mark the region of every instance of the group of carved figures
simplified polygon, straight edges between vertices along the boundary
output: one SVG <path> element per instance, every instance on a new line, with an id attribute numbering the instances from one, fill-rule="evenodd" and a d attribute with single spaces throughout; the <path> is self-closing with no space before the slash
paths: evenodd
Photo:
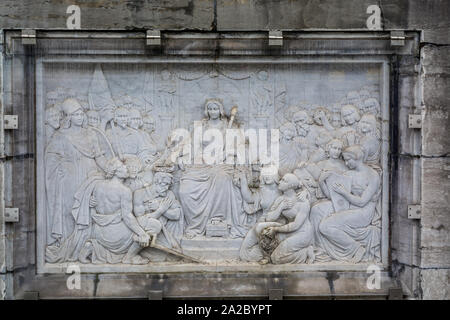
<path id="1" fill-rule="evenodd" d="M 165 143 L 155 132 L 155 120 L 149 115 L 142 115 L 138 109 L 119 107 L 85 111 L 76 98 L 69 98 L 46 109 L 47 143 L 45 151 L 45 182 L 47 231 L 46 262 L 53 263 L 75 261 L 100 264 L 114 263 L 146 264 L 152 261 L 167 261 L 175 258 L 154 249 L 151 242 L 181 252 L 183 239 L 207 241 L 209 235 L 242 240 L 239 255 L 241 261 L 279 264 L 324 262 L 334 260 L 356 263 L 363 261 L 380 261 L 381 211 L 380 199 L 381 186 L 379 108 L 377 99 L 370 98 L 359 106 L 349 103 L 341 105 L 341 126 L 330 125 L 330 111 L 323 106 L 311 109 L 291 108 L 292 113 L 288 121 L 280 126 L 280 165 L 253 166 L 191 164 L 183 161 L 183 154 L 172 156 L 178 146 L 169 138 Z M 224 133 L 227 128 L 236 127 L 225 114 L 222 102 L 218 99 L 208 99 L 205 104 L 204 130 L 214 128 Z"/>

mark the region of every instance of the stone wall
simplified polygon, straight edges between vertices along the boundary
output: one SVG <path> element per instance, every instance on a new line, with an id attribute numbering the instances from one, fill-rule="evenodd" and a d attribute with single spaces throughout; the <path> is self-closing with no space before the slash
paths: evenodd
<path id="1" fill-rule="evenodd" d="M 25 0 L 5 0 L 0 3 L 0 29 L 19 29 L 66 30 L 67 5 L 78 4 L 81 8 L 81 28 L 87 30 L 143 30 L 147 29 L 209 31 L 259 31 L 277 29 L 285 30 L 360 31 L 366 30 L 367 6 L 376 3 L 380 5 L 384 30 L 402 29 L 421 32 L 420 55 L 399 59 L 396 64 L 402 77 L 392 97 L 397 103 L 396 116 L 398 123 L 393 127 L 392 138 L 396 139 L 392 149 L 391 241 L 392 270 L 408 297 L 419 299 L 449 299 L 450 246 L 449 183 L 449 129 L 450 17 L 450 4 L 445 0 L 422 1 L 418 0 L 380 0 L 323 1 L 315 0 L 282 1 L 200 0 L 150 1 L 134 0 L 95 1 L 91 0 L 76 1 L 60 0 L 45 1 Z M 34 248 L 28 246 L 27 238 L 35 236 L 32 221 L 27 221 L 27 209 L 21 210 L 20 224 L 4 224 L 3 205 L 34 209 L 33 181 L 33 164 L 34 144 L 27 133 L 5 133 L 5 155 L 1 146 L 0 179 L 5 182 L 1 190 L 0 223 L 0 299 L 7 286 L 6 296 L 13 299 L 12 281 L 12 274 L 34 263 Z M 422 113 L 424 117 L 422 130 L 407 129 L 407 118 L 409 113 Z M 407 204 L 421 203 L 422 208 L 420 221 L 407 218 Z M 21 125 L 33 127 L 34 116 L 25 107 L 19 115 Z M 25 189 L 13 190 L 12 179 L 31 180 Z M 25 106 L 32 106 L 25 93 L 15 99 Z M 13 106 L 1 105 L 0 112 L 12 112 Z M 13 67 L 22 72 L 30 66 L 19 64 Z M 2 86 L 1 96 L 11 93 L 10 88 Z M 94 288 L 98 279 L 89 279 Z M 25 83 L 24 91 L 33 89 Z M 21 286 L 20 277 L 15 286 Z M 11 252 L 13 241 L 15 252 Z M 5 67 L 2 61 L 0 68 Z"/>

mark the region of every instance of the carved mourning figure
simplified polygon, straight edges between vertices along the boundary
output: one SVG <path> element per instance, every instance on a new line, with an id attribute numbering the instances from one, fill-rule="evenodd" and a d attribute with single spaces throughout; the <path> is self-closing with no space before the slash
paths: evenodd
<path id="1" fill-rule="evenodd" d="M 53 106 L 46 110 L 46 117 L 47 133 L 46 131 L 47 140 L 50 140 L 54 133 L 54 132 L 60 128 L 62 116 L 61 118 L 61 111 L 59 107 L 60 106 L 54 105 Z"/>
<path id="2" fill-rule="evenodd" d="M 324 250 L 332 259 L 355 262 L 379 258 L 379 228 L 371 223 L 376 219 L 377 204 L 380 194 L 380 176 L 378 172 L 363 162 L 364 153 L 361 147 L 355 144 L 343 150 L 343 156 L 348 170 L 342 174 L 338 174 L 332 171 L 323 171 L 319 180 L 323 191 L 330 200 L 320 202 L 312 207 L 310 217 L 316 224 L 316 246 Z"/>
<path id="3" fill-rule="evenodd" d="M 377 120 L 373 114 L 363 114 L 358 125 L 358 131 L 359 135 L 358 138 L 358 142 L 363 149 L 364 153 L 364 162 L 370 163 L 377 164 L 379 160 L 381 148 L 380 137 L 381 139 L 380 133 L 377 127 Z"/>
<path id="4" fill-rule="evenodd" d="M 351 146 L 357 142 L 357 125 L 360 119 L 360 115 L 358 109 L 353 105 L 343 105 L 341 111 L 342 127 L 336 130 L 335 136 L 340 139 L 344 141 L 345 146 Z"/>

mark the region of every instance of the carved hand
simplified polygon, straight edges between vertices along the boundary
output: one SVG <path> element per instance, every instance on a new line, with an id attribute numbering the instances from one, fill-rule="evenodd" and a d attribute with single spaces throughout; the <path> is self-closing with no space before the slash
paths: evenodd
<path id="1" fill-rule="evenodd" d="M 150 200 L 145 202 L 147 212 L 148 211 L 154 211 L 158 209 L 159 207 L 159 206 L 158 202 L 153 200 Z"/>
<path id="2" fill-rule="evenodd" d="M 97 201 L 95 196 L 93 194 L 90 198 L 89 203 L 89 207 L 93 208 L 97 206 Z"/>
<path id="3" fill-rule="evenodd" d="M 169 209 L 173 202 L 169 197 L 167 197 L 163 200 L 162 200 L 159 206 L 158 211 L 160 211 L 160 213 L 164 213 L 165 212 Z"/>
<path id="4" fill-rule="evenodd" d="M 288 199 L 284 199 L 281 204 L 281 209 L 284 210 L 289 209 L 293 207 L 294 203 L 292 200 Z"/>
<path id="5" fill-rule="evenodd" d="M 140 245 L 141 246 L 143 247 L 147 247 L 149 245 L 150 241 L 150 237 L 147 233 L 143 233 L 143 234 L 139 236 L 138 241 Z"/>
<path id="6" fill-rule="evenodd" d="M 338 193 L 342 195 L 344 195 L 348 194 L 348 192 L 342 184 L 338 183 L 334 183 L 332 186 L 333 190 Z"/>

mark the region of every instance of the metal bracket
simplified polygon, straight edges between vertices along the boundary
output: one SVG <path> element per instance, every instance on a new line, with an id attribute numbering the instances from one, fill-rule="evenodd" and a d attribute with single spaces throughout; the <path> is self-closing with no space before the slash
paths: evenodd
<path id="1" fill-rule="evenodd" d="M 421 217 L 421 205 L 414 204 L 416 205 L 408 205 L 408 219 L 420 219 Z"/>
<path id="2" fill-rule="evenodd" d="M 404 46 L 405 44 L 405 39 L 406 39 L 404 31 L 391 31 L 390 34 L 390 38 L 391 42 L 390 45 L 393 46 Z"/>
<path id="3" fill-rule="evenodd" d="M 409 114 L 408 121 L 408 128 L 415 129 L 421 129 L 422 127 L 422 118 L 423 118 L 421 114 Z"/>
<path id="4" fill-rule="evenodd" d="M 18 129 L 18 116 L 16 115 L 4 115 L 3 118 L 3 126 L 5 130 L 8 129 Z"/>
<path id="5" fill-rule="evenodd" d="M 5 218 L 5 222 L 19 222 L 19 209 L 17 208 L 5 208 L 4 213 Z"/>
<path id="6" fill-rule="evenodd" d="M 269 289 L 269 300 L 283 300 L 283 289 Z"/>
<path id="7" fill-rule="evenodd" d="M 147 30 L 146 35 L 146 43 L 147 45 L 156 46 L 160 46 L 161 44 L 161 34 L 160 30 Z"/>
<path id="8" fill-rule="evenodd" d="M 36 30 L 30 29 L 23 29 L 22 32 L 21 36 L 22 38 L 22 44 L 25 45 L 36 45 Z"/>
<path id="9" fill-rule="evenodd" d="M 269 46 L 282 46 L 283 44 L 283 35 L 282 31 L 269 31 Z"/>

